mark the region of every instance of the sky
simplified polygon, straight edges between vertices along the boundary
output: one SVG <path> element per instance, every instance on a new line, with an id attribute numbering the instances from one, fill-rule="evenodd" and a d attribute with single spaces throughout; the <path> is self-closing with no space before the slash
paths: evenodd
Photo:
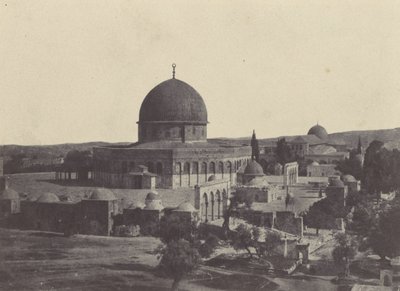
<path id="1" fill-rule="evenodd" d="M 304 134 L 317 122 L 325 127 L 329 133 L 335 132 L 400 127 L 400 1 L 372 1 L 364 0 L 344 1 L 304 0 L 256 1 L 214 0 L 210 1 L 144 1 L 128 0 L 8 1 L 0 0 L 0 144 L 53 144 L 69 142 L 105 141 L 114 142 L 133 142 L 137 140 L 137 123 L 141 102 L 152 88 L 172 75 L 171 63 L 176 63 L 176 77 L 190 84 L 202 95 L 208 109 L 208 137 L 236 137 L 249 136 L 254 128 L 259 138 Z"/>

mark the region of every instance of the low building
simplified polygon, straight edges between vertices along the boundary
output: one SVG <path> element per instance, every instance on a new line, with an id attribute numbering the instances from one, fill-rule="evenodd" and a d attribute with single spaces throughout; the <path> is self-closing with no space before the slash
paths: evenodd
<path id="1" fill-rule="evenodd" d="M 337 165 L 335 164 L 319 164 L 318 162 L 314 161 L 312 163 L 307 166 L 307 176 L 310 177 L 327 177 L 335 175 L 338 175 L 340 172 L 336 169 Z"/>
<path id="2" fill-rule="evenodd" d="M 277 199 L 278 187 L 276 186 L 270 185 L 264 177 L 255 177 L 246 184 L 245 185 L 241 185 L 235 188 L 235 196 L 237 196 L 240 201 L 249 201 L 269 203 Z"/>
<path id="3" fill-rule="evenodd" d="M 346 204 L 346 199 L 348 192 L 348 188 L 340 179 L 335 177 L 335 178 L 330 179 L 329 184 L 326 188 L 325 191 L 327 199 L 331 199 L 333 201 L 339 201 L 344 207 Z"/>
<path id="4" fill-rule="evenodd" d="M 351 193 L 358 193 L 361 189 L 361 183 L 358 179 L 357 181 L 354 176 L 350 175 L 345 175 L 341 178 L 343 182 L 348 188 L 348 192 Z"/>

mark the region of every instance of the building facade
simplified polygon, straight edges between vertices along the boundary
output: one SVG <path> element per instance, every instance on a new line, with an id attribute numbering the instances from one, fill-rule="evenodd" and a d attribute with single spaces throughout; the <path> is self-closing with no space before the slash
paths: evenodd
<path id="1" fill-rule="evenodd" d="M 248 161 L 251 155 L 251 146 L 237 146 L 223 145 L 207 141 L 207 126 L 208 122 L 207 111 L 204 101 L 198 92 L 188 84 L 174 78 L 163 82 L 151 90 L 144 99 L 140 109 L 138 125 L 138 142 L 128 146 L 116 147 L 94 147 L 94 180 L 97 186 L 120 188 L 145 188 L 134 181 L 135 177 L 129 173 L 138 172 L 139 166 L 147 166 L 149 172 L 156 175 L 156 188 L 177 188 L 192 187 L 198 184 L 206 182 L 210 176 L 214 175 L 218 178 L 227 178 L 232 184 L 236 184 L 236 173 L 240 167 Z"/>

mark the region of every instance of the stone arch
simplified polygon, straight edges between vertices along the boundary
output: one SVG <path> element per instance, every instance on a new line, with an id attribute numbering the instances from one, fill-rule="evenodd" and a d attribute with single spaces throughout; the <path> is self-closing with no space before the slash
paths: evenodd
<path id="1" fill-rule="evenodd" d="M 219 161 L 218 164 L 218 173 L 221 178 L 224 178 L 224 163 L 221 161 Z"/>
<path id="2" fill-rule="evenodd" d="M 217 218 L 220 219 L 222 215 L 222 203 L 221 194 L 219 190 L 216 191 L 216 195 L 215 199 L 216 197 L 217 207 Z"/>
<path id="3" fill-rule="evenodd" d="M 199 163 L 197 162 L 193 162 L 192 167 L 192 174 L 195 175 L 195 180 L 196 184 L 199 184 Z"/>
<path id="4" fill-rule="evenodd" d="M 182 166 L 181 162 L 177 162 L 176 165 L 176 171 L 178 175 L 179 179 L 179 186 L 182 186 Z"/>
<path id="5" fill-rule="evenodd" d="M 201 206 L 201 213 L 202 219 L 206 222 L 208 222 L 208 207 L 209 203 L 208 201 L 208 197 L 207 193 L 204 193 L 203 196 Z"/>
<path id="6" fill-rule="evenodd" d="M 210 175 L 214 175 L 216 174 L 215 163 L 216 162 L 210 162 L 209 167 L 209 171 Z"/>
<path id="7" fill-rule="evenodd" d="M 211 190 L 210 195 L 211 211 L 211 221 L 215 220 L 214 219 L 215 211 L 215 199 L 214 194 Z"/>
<path id="8" fill-rule="evenodd" d="M 383 286 L 392 286 L 392 282 L 390 281 L 392 281 L 389 275 L 387 273 L 385 276 L 384 274 L 383 281 Z"/>
<path id="9" fill-rule="evenodd" d="M 183 168 L 184 179 L 183 184 L 186 186 L 190 186 L 190 164 L 189 162 L 185 162 Z"/>
<path id="10" fill-rule="evenodd" d="M 227 161 L 226 164 L 227 174 L 229 175 L 229 179 L 232 183 L 232 163 L 231 161 Z"/>
<path id="11" fill-rule="evenodd" d="M 225 210 L 227 209 L 228 205 L 228 199 L 229 199 L 227 191 L 224 187 L 222 190 L 222 215 L 223 215 Z"/>
<path id="12" fill-rule="evenodd" d="M 157 162 L 156 167 L 156 172 L 158 175 L 162 175 L 163 173 L 163 164 L 161 162 Z"/>
<path id="13" fill-rule="evenodd" d="M 154 166 L 153 162 L 149 161 L 147 164 L 148 170 L 149 172 L 154 173 L 155 171 L 154 170 Z"/>
<path id="14" fill-rule="evenodd" d="M 208 177 L 207 176 L 208 172 L 207 174 L 208 167 L 206 162 L 202 162 L 201 167 L 201 172 L 204 176 L 204 182 L 207 182 Z"/>

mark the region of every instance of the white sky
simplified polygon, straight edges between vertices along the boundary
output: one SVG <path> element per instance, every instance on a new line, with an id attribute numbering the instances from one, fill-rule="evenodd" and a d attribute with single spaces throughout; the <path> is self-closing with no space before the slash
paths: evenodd
<path id="1" fill-rule="evenodd" d="M 364 129 L 392 128 L 400 126 L 400 1 L 281 1 L 203 1 L 82 1 L 6 1 L 0 0 L 0 144 L 44 144 L 92 141 L 136 141 L 139 109 L 143 98 L 155 85 L 171 77 L 171 63 L 177 63 L 177 78 L 191 84 L 202 96 L 207 106 L 209 120 L 208 137 L 230 137 L 249 136 L 254 127 L 259 138 L 306 133 L 308 129 L 318 121 L 330 132 Z"/>

